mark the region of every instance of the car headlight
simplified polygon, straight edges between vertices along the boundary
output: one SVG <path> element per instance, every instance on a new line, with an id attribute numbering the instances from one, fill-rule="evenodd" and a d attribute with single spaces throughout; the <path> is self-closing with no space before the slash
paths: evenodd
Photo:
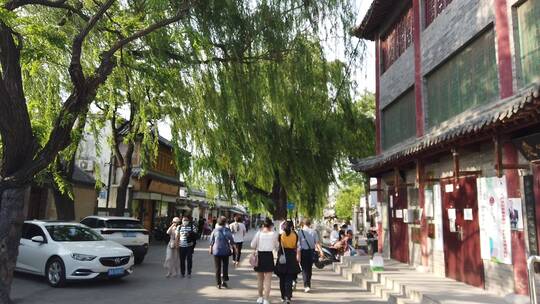
<path id="1" fill-rule="evenodd" d="M 73 253 L 72 252 L 71 257 L 74 259 L 80 261 L 91 261 L 95 259 L 96 257 L 97 256 L 83 254 Z"/>

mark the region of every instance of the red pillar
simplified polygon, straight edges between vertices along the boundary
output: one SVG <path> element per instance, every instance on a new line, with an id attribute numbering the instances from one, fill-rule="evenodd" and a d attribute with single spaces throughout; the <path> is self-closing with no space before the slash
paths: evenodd
<path id="1" fill-rule="evenodd" d="M 421 62 L 422 64 L 421 41 L 421 11 L 420 0 L 413 0 L 413 39 L 414 49 L 415 71 L 415 89 L 416 121 L 416 133 L 417 137 L 423 136 L 424 132 L 424 117 L 423 106 L 422 87 L 422 69 Z"/>
<path id="2" fill-rule="evenodd" d="M 499 76 L 499 80 L 500 94 L 501 98 L 505 98 L 511 96 L 513 92 L 512 57 L 510 41 L 510 36 L 509 21 L 507 1 L 505 0 L 495 0 L 495 20 L 496 18 L 495 27 L 496 33 Z"/>
<path id="3" fill-rule="evenodd" d="M 499 77 L 500 97 L 507 98 L 513 94 L 512 54 L 511 51 L 510 38 L 511 32 L 509 26 L 508 6 L 506 0 L 495 0 L 495 24 L 497 47 Z M 512 231 L 512 257 L 514 269 L 515 292 L 519 294 L 528 294 L 528 279 L 526 261 L 525 237 L 523 231 Z M 511 170 L 503 170 L 507 180 L 507 191 L 510 198 L 521 198 L 519 174 L 515 168 Z M 503 146 L 503 163 L 508 164 L 518 164 L 518 151 L 512 144 L 507 142 Z"/>
<path id="4" fill-rule="evenodd" d="M 381 144 L 380 111 L 380 105 L 379 107 L 380 101 L 380 38 L 378 35 L 375 40 L 375 63 L 376 65 L 375 69 L 376 73 L 375 86 L 376 118 L 375 124 L 376 140 L 375 147 L 377 156 L 381 153 Z"/>
<path id="5" fill-rule="evenodd" d="M 512 238 L 512 261 L 514 268 L 514 272 L 515 292 L 518 294 L 528 294 L 528 280 L 526 259 L 525 236 L 523 231 L 514 230 L 511 232 Z M 503 170 L 506 177 L 508 197 L 513 198 L 521 198 L 520 181 L 518 170 L 513 169 L 511 170 Z M 508 164 L 518 164 L 518 152 L 512 143 L 508 142 L 503 145 L 503 163 Z"/>
<path id="6" fill-rule="evenodd" d="M 382 254 L 384 247 L 384 236 L 383 221 L 383 217 L 381 213 L 380 217 L 380 221 L 378 223 L 378 232 L 377 230 L 378 238 L 378 252 Z M 382 190 L 381 191 L 382 187 L 381 178 L 377 178 L 377 188 L 379 192 L 378 193 L 378 201 L 382 202 L 382 198 L 384 194 Z"/>
<path id="7" fill-rule="evenodd" d="M 425 166 L 420 160 L 417 164 L 417 182 L 419 183 L 418 192 L 419 208 L 423 210 L 422 215 L 420 220 L 421 228 L 421 246 L 422 266 L 427 267 L 429 266 L 429 259 L 428 236 L 428 228 L 425 209 L 425 194 L 424 192 L 425 188 L 425 184 L 423 180 L 422 181 L 425 171 Z"/>

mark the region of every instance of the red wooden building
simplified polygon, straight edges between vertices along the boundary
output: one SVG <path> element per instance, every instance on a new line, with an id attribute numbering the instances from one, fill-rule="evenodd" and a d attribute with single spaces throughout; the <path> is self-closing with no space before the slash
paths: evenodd
<path id="1" fill-rule="evenodd" d="M 378 191 L 379 205 L 380 249 L 387 256 L 434 273 L 502 294 L 527 293 L 526 259 L 530 255 L 537 255 L 540 236 L 540 0 L 410 0 L 404 1 L 374 0 L 361 24 L 353 31 L 357 37 L 374 41 L 376 48 L 376 156 L 353 162 L 355 169 L 378 179 L 377 187 L 369 191 Z"/>

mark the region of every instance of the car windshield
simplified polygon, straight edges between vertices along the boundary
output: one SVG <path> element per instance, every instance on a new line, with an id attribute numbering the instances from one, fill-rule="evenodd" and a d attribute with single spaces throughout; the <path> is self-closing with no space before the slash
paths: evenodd
<path id="1" fill-rule="evenodd" d="M 45 227 L 54 241 L 63 242 L 73 242 L 94 241 L 98 241 L 105 240 L 101 236 L 90 229 L 81 226 L 71 225 L 51 225 Z"/>
<path id="2" fill-rule="evenodd" d="M 107 220 L 106 222 L 106 226 L 107 228 L 120 229 L 143 229 L 143 227 L 139 221 L 135 220 Z"/>

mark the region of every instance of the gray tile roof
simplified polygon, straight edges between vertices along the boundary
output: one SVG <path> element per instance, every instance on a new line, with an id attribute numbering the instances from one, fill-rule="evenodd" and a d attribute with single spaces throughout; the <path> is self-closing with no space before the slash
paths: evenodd
<path id="1" fill-rule="evenodd" d="M 540 116 L 538 110 L 540 110 L 540 82 L 522 90 L 513 96 L 502 100 L 473 108 L 453 118 L 430 130 L 423 136 L 418 138 L 413 138 L 397 145 L 384 152 L 379 155 L 366 158 L 360 160 L 356 159 L 351 160 L 353 169 L 362 172 L 372 172 L 387 168 L 394 163 L 401 161 L 406 158 L 410 158 L 422 152 L 437 148 L 450 143 L 464 138 L 478 135 L 496 128 L 503 130 L 514 123 L 525 114 Z"/>

